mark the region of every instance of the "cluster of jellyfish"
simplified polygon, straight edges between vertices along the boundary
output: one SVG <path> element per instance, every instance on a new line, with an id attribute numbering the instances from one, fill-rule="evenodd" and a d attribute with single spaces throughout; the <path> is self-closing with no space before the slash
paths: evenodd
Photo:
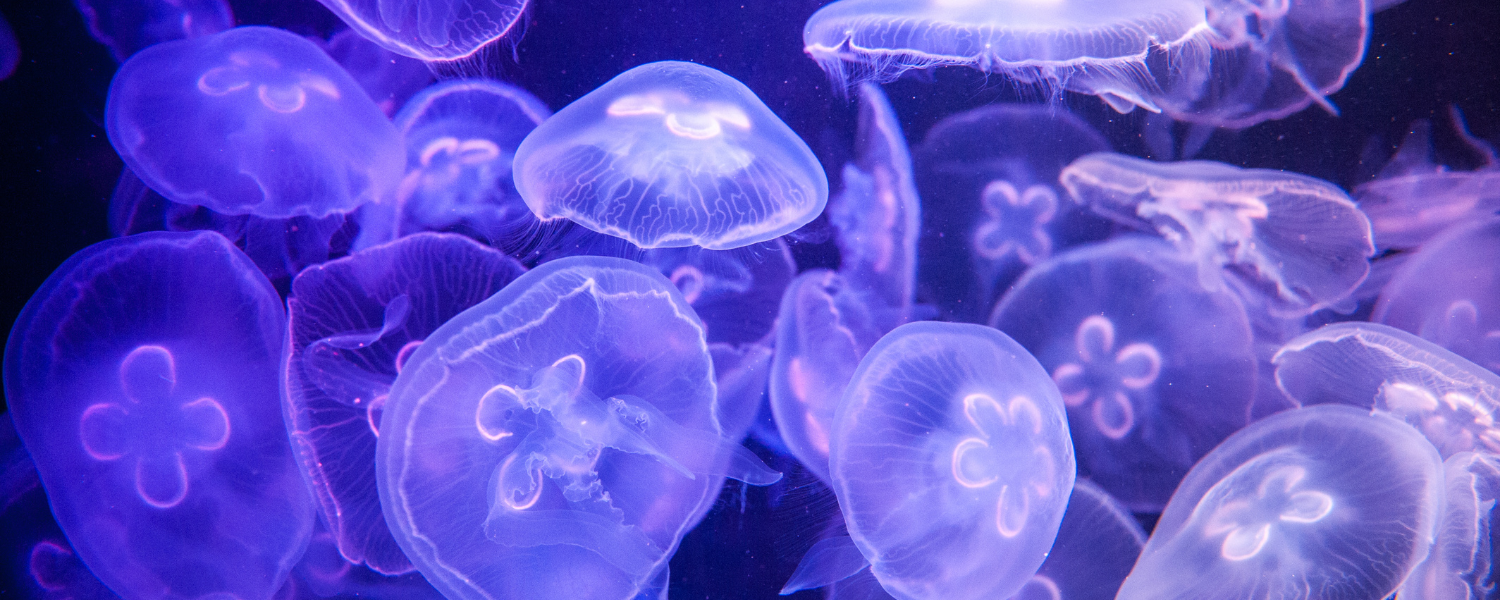
<path id="1" fill-rule="evenodd" d="M 1491 146 L 1459 130 L 1484 166 L 1451 171 L 1431 161 L 1427 125 L 1420 123 L 1377 179 L 1351 191 L 1309 176 L 1202 161 L 1155 162 L 1118 153 L 1093 127 L 1056 105 L 993 105 L 945 118 L 912 148 L 879 84 L 913 68 L 970 66 L 1047 92 L 1092 94 L 1122 113 L 1138 109 L 1201 125 L 1239 128 L 1320 105 L 1360 64 L 1375 2 L 1062 2 L 837 0 L 805 23 L 805 50 L 858 105 L 858 130 L 835 192 L 815 153 L 749 87 L 706 65 L 672 61 L 639 65 L 555 112 L 523 88 L 484 78 L 434 79 L 427 63 L 460 60 L 516 30 L 527 0 L 319 0 L 350 27 L 332 40 L 311 40 L 268 26 L 238 26 L 223 0 L 78 0 L 92 31 L 122 62 L 104 107 L 107 137 L 126 165 L 109 212 L 116 237 L 74 254 L 34 293 L 4 348 L 3 488 L 13 586 L 26 598 L 286 600 L 319 598 L 588 599 L 667 598 L 672 554 L 732 480 L 759 487 L 783 480 L 770 455 L 792 458 L 836 498 L 833 518 L 781 589 L 857 600 L 1291 598 L 1438 600 L 1495 597 L 1492 523 L 1500 481 L 1500 165 Z M 838 248 L 836 266 L 798 270 L 786 237 L 823 216 Z M 14 38 L 0 28 L 0 72 L 15 65 Z"/>

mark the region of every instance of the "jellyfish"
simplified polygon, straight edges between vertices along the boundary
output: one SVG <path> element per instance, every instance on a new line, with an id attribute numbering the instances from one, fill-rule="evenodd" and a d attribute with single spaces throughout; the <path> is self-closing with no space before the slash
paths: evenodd
<path id="1" fill-rule="evenodd" d="M 1061 172 L 1061 182 L 1075 200 L 1125 225 L 1157 232 L 1197 260 L 1199 282 L 1208 289 L 1224 289 L 1227 273 L 1257 292 L 1254 304 L 1267 303 L 1266 310 L 1282 316 L 1303 315 L 1324 307 L 1341 305 L 1366 276 L 1374 249 L 1369 221 L 1339 188 L 1321 180 L 1279 171 L 1242 169 L 1221 163 L 1194 161 L 1161 164 L 1118 154 L 1092 154 L 1076 160 Z"/>
<path id="2" fill-rule="evenodd" d="M 74 0 L 93 37 L 108 48 L 117 61 L 123 62 L 142 49 L 163 42 L 204 37 L 228 30 L 234 26 L 235 20 L 230 4 L 224 0 Z"/>
<path id="3" fill-rule="evenodd" d="M 1453 108 L 1452 115 L 1455 132 L 1473 154 L 1481 157 L 1482 165 L 1473 171 L 1453 170 L 1432 161 L 1431 124 L 1425 120 L 1415 121 L 1396 154 L 1374 180 L 1356 187 L 1352 193 L 1360 208 L 1370 217 L 1376 245 L 1381 248 L 1404 250 L 1416 249 L 1446 229 L 1500 211 L 1500 157 L 1492 146 L 1469 133 L 1460 112 Z"/>
<path id="4" fill-rule="evenodd" d="M 1443 497 L 1443 468 L 1436 451 L 1419 432 L 1399 420 L 1347 406 L 1317 406 L 1284 411 L 1253 424 L 1228 439 L 1189 471 L 1167 506 L 1118 596 L 1121 600 L 1179 598 L 1385 598 L 1392 594 L 1429 551 Z"/>
<path id="5" fill-rule="evenodd" d="M 632 68 L 560 111 L 525 138 L 515 155 L 515 184 L 533 213 L 544 221 L 565 218 L 594 231 L 618 237 L 644 248 L 695 246 L 716 250 L 730 249 L 776 238 L 808 223 L 822 211 L 827 201 L 827 180 L 820 164 L 807 145 L 743 84 L 714 69 L 687 62 L 663 61 Z"/>
<path id="6" fill-rule="evenodd" d="M 336 537 L 319 522 L 311 537 L 306 551 L 294 568 L 286 585 L 277 596 L 286 600 L 357 599 L 382 600 L 443 600 L 442 596 L 418 573 L 412 572 L 401 575 L 384 575 L 365 566 L 348 562 L 341 554 Z"/>
<path id="7" fill-rule="evenodd" d="M 945 118 L 933 127 L 915 153 L 916 178 L 924 203 L 920 259 L 921 289 L 935 300 L 944 319 L 981 323 L 999 296 L 1026 267 L 1049 258 L 1052 253 L 1081 242 L 1100 239 L 1109 233 L 1103 220 L 1069 202 L 1057 182 L 1058 173 L 1073 160 L 1088 153 L 1109 150 L 1109 144 L 1100 133 L 1068 111 L 1042 106 L 1000 104 L 987 106 Z"/>
<path id="8" fill-rule="evenodd" d="M 1183 472 L 1226 437 L 1248 423 L 1258 380 L 1251 325 L 1243 305 L 1231 293 L 1201 289 L 1197 284 L 1195 267 L 1165 242 L 1144 237 L 1125 237 L 1065 252 L 1028 271 L 996 306 L 989 324 L 1008 334 L 1035 356 L 1061 391 L 1076 449 L 1080 472 L 1135 511 L 1153 512 L 1165 505 Z"/>
<path id="9" fill-rule="evenodd" d="M 174 202 L 205 207 L 223 215 L 250 215 L 275 219 L 296 217 L 325 218 L 383 198 L 396 187 L 402 163 L 400 135 L 354 80 L 314 43 L 281 30 L 262 27 L 242 27 L 207 37 L 159 44 L 139 53 L 121 66 L 112 83 L 106 106 L 105 125 L 111 143 L 131 170 L 152 189 Z"/>
<path id="10" fill-rule="evenodd" d="M 0 14 L 0 80 L 7 79 L 14 73 L 20 62 L 20 47 L 14 32 L 2 14 Z"/>
<path id="11" fill-rule="evenodd" d="M 357 0 L 318 0 L 326 7 L 361 35 L 391 52 L 425 61 L 449 61 L 466 58 L 511 31 L 525 13 L 529 0 L 411 0 L 389 1 Z"/>
<path id="12" fill-rule="evenodd" d="M 1496 589 L 1495 576 L 1491 569 L 1494 562 L 1494 529 L 1496 500 L 1500 498 L 1500 458 L 1485 452 L 1459 452 L 1444 461 L 1444 499 L 1435 540 L 1430 554 L 1404 583 L 1398 596 L 1402 600 L 1429 600 L 1491 597 Z"/>
<path id="13" fill-rule="evenodd" d="M 421 342 L 448 319 L 494 294 L 525 271 L 513 258 L 454 234 L 421 233 L 304 270 L 292 283 L 289 307 L 289 338 L 284 376 L 284 410 L 291 443 L 339 550 L 351 563 L 364 565 L 381 574 L 402 574 L 414 569 L 387 529 L 373 482 L 375 475 L 375 449 L 384 405 L 396 376 Z"/>
<path id="14" fill-rule="evenodd" d="M 1500 371 L 1500 274 L 1495 273 L 1495 265 L 1500 263 L 1500 217 L 1474 217 L 1467 223 L 1453 226 L 1427 243 L 1413 255 L 1405 260 L 1382 289 L 1370 320 L 1415 334 L 1491 371 Z"/>
<path id="15" fill-rule="evenodd" d="M 780 478 L 748 450 L 723 437 L 714 402 L 716 387 L 702 323 L 672 284 L 650 267 L 615 258 L 571 257 L 544 263 L 437 329 L 412 353 L 388 395 L 377 444 L 376 477 L 386 520 L 402 549 L 429 581 L 448 598 L 617 598 L 665 594 L 668 561 L 687 528 L 713 500 L 724 475 L 762 486 Z"/>
<path id="16" fill-rule="evenodd" d="M 384 114 L 391 117 L 413 96 L 427 86 L 434 76 L 424 62 L 391 52 L 368 40 L 352 29 L 346 29 L 329 38 L 326 48 L 328 54 L 354 78 L 372 99 Z"/>
<path id="17" fill-rule="evenodd" d="M 1134 564 L 1146 540 L 1146 535 L 1132 515 L 1104 490 L 1085 478 L 1076 480 L 1053 545 L 1046 560 L 1034 575 L 1011 600 L 1112 600 Z"/>
<path id="18" fill-rule="evenodd" d="M 229 595 L 246 600 L 271 598 L 304 548 L 315 513 L 292 456 L 277 403 L 277 367 L 286 321 L 278 294 L 243 254 L 217 233 L 161 233 L 107 240 L 76 253 L 49 278 L 27 304 L 9 336 L 4 363 L 5 387 L 16 428 L 34 461 L 59 525 L 88 569 L 123 598 L 173 598 Z"/>
<path id="19" fill-rule="evenodd" d="M 1327 325 L 1292 339 L 1274 355 L 1276 383 L 1292 399 L 1304 405 L 1335 403 L 1389 412 L 1418 428 L 1445 457 L 1464 451 L 1500 452 L 1500 429 L 1495 426 L 1500 407 L 1500 376 L 1428 341 L 1398 329 L 1376 323 L 1348 322 Z"/>

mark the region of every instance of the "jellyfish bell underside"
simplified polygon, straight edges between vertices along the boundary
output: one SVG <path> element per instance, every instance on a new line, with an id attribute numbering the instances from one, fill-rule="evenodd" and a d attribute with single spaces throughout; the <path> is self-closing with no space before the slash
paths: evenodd
<path id="1" fill-rule="evenodd" d="M 525 14 L 530 0 L 318 0 L 362 36 L 392 52 L 425 61 L 452 61 L 470 56 L 485 46 L 509 33 Z"/>

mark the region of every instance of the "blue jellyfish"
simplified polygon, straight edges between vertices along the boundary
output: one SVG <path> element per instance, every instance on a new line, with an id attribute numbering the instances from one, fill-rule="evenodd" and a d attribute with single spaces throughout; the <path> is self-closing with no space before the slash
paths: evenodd
<path id="1" fill-rule="evenodd" d="M 825 206 L 828 193 L 825 172 L 807 145 L 743 84 L 717 70 L 687 62 L 663 61 L 632 68 L 560 111 L 523 140 L 515 156 L 516 186 L 532 211 L 542 220 L 568 219 L 591 230 L 622 238 L 642 248 L 696 246 L 723 251 L 779 237 L 813 220 Z"/>
<path id="2" fill-rule="evenodd" d="M 1 13 L 0 16 L 0 80 L 6 79 L 14 73 L 20 62 L 20 50 L 19 43 L 12 29 Z"/>
<path id="3" fill-rule="evenodd" d="M 1221 163 L 1196 161 L 1162 164 L 1118 154 L 1092 154 L 1076 160 L 1061 172 L 1061 182 L 1075 200 L 1122 224 L 1159 233 L 1197 261 L 1200 284 L 1209 289 L 1224 289 L 1226 278 L 1232 275 L 1258 294 L 1246 298 L 1276 315 L 1299 316 L 1328 306 L 1342 306 L 1371 269 L 1368 260 L 1374 253 L 1370 222 L 1341 189 L 1325 181 L 1281 171 L 1242 169 Z"/>
<path id="4" fill-rule="evenodd" d="M 1382 289 L 1370 320 L 1413 333 L 1492 371 L 1500 371 L 1500 275 L 1494 267 L 1500 263 L 1500 217 L 1471 217 L 1469 223 L 1453 226 L 1425 244 L 1402 263 Z"/>
<path id="5" fill-rule="evenodd" d="M 1112 600 L 1137 559 L 1146 541 L 1146 535 L 1137 521 L 1109 494 L 1087 479 L 1078 478 L 1075 484 L 1049 555 L 1037 572 L 1011 600 Z"/>
<path id="6" fill-rule="evenodd" d="M 202 206 L 224 215 L 250 214 L 265 218 L 328 217 L 383 198 L 396 187 L 403 162 L 400 135 L 357 83 L 314 43 L 284 31 L 261 27 L 243 27 L 202 38 L 160 44 L 138 54 L 122 65 L 111 86 L 105 114 L 108 138 L 130 169 L 154 190 L 176 203 Z"/>
<path id="7" fill-rule="evenodd" d="M 1136 511 L 1156 511 L 1165 505 L 1182 474 L 1223 439 L 1248 423 L 1258 380 L 1251 325 L 1243 305 L 1231 293 L 1205 290 L 1197 285 L 1194 265 L 1179 256 L 1169 244 L 1148 238 L 1126 237 L 1065 252 L 1027 272 L 995 307 L 990 323 L 1027 348 L 1051 375 L 1063 397 L 1081 472 Z"/>
<path id="8" fill-rule="evenodd" d="M 1356 187 L 1352 194 L 1361 209 L 1370 217 L 1376 245 L 1381 248 L 1404 250 L 1416 249 L 1446 229 L 1482 215 L 1492 215 L 1500 210 L 1500 157 L 1494 147 L 1469 133 L 1461 115 L 1454 109 L 1452 114 L 1456 133 L 1469 149 L 1482 158 L 1483 164 L 1474 171 L 1453 170 L 1432 160 L 1431 124 L 1425 120 L 1415 121 L 1396 154 L 1374 180 Z"/>
<path id="9" fill-rule="evenodd" d="M 1333 403 L 1386 411 L 1406 420 L 1427 436 L 1444 457 L 1469 450 L 1500 452 L 1500 427 L 1495 423 L 1500 414 L 1500 376 L 1432 343 L 1401 330 L 1375 323 L 1345 322 L 1325 326 L 1292 339 L 1274 355 L 1276 382 L 1290 398 L 1303 405 Z"/>
<path id="10" fill-rule="evenodd" d="M 1495 574 L 1492 570 L 1495 556 L 1494 528 L 1497 503 L 1500 498 L 1500 458 L 1485 452 L 1460 452 L 1444 460 L 1444 503 L 1431 553 L 1423 563 L 1415 569 L 1402 586 L 1398 597 L 1404 600 L 1437 600 L 1492 597 L 1496 588 Z"/>
<path id="11" fill-rule="evenodd" d="M 434 74 L 424 62 L 391 52 L 370 41 L 350 28 L 333 35 L 326 44 L 326 50 L 362 87 L 385 115 L 392 116 L 413 96 L 431 83 Z"/>
<path id="12" fill-rule="evenodd" d="M 421 233 L 304 270 L 294 279 L 288 301 L 290 334 L 284 374 L 284 407 L 288 431 L 300 464 L 342 555 L 355 564 L 363 564 L 382 574 L 401 574 L 414 569 L 387 529 L 373 482 L 375 474 L 375 447 L 385 403 L 392 384 L 409 357 L 427 336 L 450 318 L 496 293 L 525 270 L 513 259 L 456 234 Z"/>
<path id="13" fill-rule="evenodd" d="M 397 54 L 426 61 L 448 61 L 468 57 L 486 45 L 506 35 L 520 21 L 530 0 L 318 0 L 362 36 Z"/>
<path id="14" fill-rule="evenodd" d="M 1070 112 L 1039 105 L 990 105 L 948 117 L 933 126 L 915 154 L 917 182 L 924 202 L 919 275 L 923 291 L 935 300 L 944 319 L 981 323 L 999 296 L 1025 268 L 1049 258 L 1053 252 L 1078 243 L 1104 237 L 1108 232 L 1099 218 L 1069 202 L 1056 180 L 1060 171 L 1079 156 L 1110 149 L 1105 137 Z"/>
<path id="15" fill-rule="evenodd" d="M 1118 599 L 1332 598 L 1385 598 L 1394 593 L 1411 570 L 1428 554 L 1443 499 L 1443 466 L 1435 450 L 1416 430 L 1396 419 L 1346 406 L 1320 406 L 1284 411 L 1256 423 L 1229 438 L 1190 470 L 1167 506 L 1135 566 L 1119 592 Z"/>
<path id="16" fill-rule="evenodd" d="M 668 561 L 687 528 L 713 500 L 725 475 L 763 486 L 780 478 L 746 449 L 723 437 L 715 403 L 716 386 L 702 323 L 672 284 L 649 266 L 614 258 L 570 257 L 545 263 L 438 328 L 412 353 L 387 396 L 377 447 L 376 476 L 386 519 L 402 549 L 428 580 L 448 598 L 617 598 L 665 594 Z"/>
<path id="17" fill-rule="evenodd" d="M 385 575 L 358 564 L 350 563 L 342 556 L 336 537 L 319 522 L 311 537 L 306 551 L 294 568 L 279 597 L 289 600 L 355 599 L 384 600 L 443 600 L 442 596 L 418 573 L 412 572 L 401 575 Z"/>
<path id="18" fill-rule="evenodd" d="M 121 63 L 144 48 L 163 42 L 204 37 L 230 29 L 234 26 L 235 19 L 229 3 L 224 0 L 75 0 L 93 37 L 109 48 L 115 59 Z"/>
<path id="19" fill-rule="evenodd" d="M 85 565 L 114 591 L 126 598 L 176 598 L 220 595 L 266 600 L 281 586 L 309 536 L 315 511 L 296 468 L 277 406 L 277 369 L 286 321 L 278 295 L 244 255 L 216 232 L 196 233 L 150 233 L 102 242 L 73 255 L 30 299 L 10 334 L 4 361 L 5 389 L 17 430 L 34 460 L 59 524 Z"/>

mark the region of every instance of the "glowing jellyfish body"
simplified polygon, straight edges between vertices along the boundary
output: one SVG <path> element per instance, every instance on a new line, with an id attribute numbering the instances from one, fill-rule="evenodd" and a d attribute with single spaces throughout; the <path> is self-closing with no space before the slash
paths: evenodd
<path id="1" fill-rule="evenodd" d="M 1074 199 L 1121 223 L 1160 234 L 1199 262 L 1199 281 L 1208 289 L 1223 289 L 1227 272 L 1254 289 L 1274 314 L 1299 315 L 1343 301 L 1365 279 L 1374 250 L 1370 222 L 1338 187 L 1314 178 L 1272 170 L 1242 169 L 1221 163 L 1193 161 L 1162 164 L 1118 154 L 1094 154 L 1080 158 L 1063 170 L 1060 180 Z"/>
<path id="2" fill-rule="evenodd" d="M 1495 575 L 1491 570 L 1495 559 L 1494 528 L 1497 502 L 1500 498 L 1500 460 L 1495 455 L 1482 452 L 1459 452 L 1444 461 L 1445 486 L 1443 508 L 1431 553 L 1423 563 L 1415 569 L 1402 587 L 1398 597 L 1402 600 L 1440 600 L 1492 597 L 1495 590 Z"/>
<path id="3" fill-rule="evenodd" d="M 920 322 L 900 326 L 882 339 L 861 362 L 836 417 L 830 461 L 833 483 L 850 535 L 884 589 L 897 598 L 1004 598 L 1016 593 L 1039 568 L 1053 544 L 1075 478 L 1074 460 L 1062 400 L 1047 374 L 1022 347 L 995 330 L 977 325 Z"/>
<path id="4" fill-rule="evenodd" d="M 1390 596 L 1426 554 L 1433 538 L 1443 495 L 1443 466 L 1435 450 L 1416 430 L 1396 419 L 1345 406 L 1320 406 L 1286 411 L 1261 420 L 1230 437 L 1191 470 L 1173 496 L 1118 596 L 1122 600 L 1151 599 L 1290 598 L 1375 599 Z"/>
<path id="5" fill-rule="evenodd" d="M 519 22 L 530 0 L 318 0 L 362 36 L 397 54 L 426 61 L 440 61 L 464 58 L 505 35 Z"/>
<path id="6" fill-rule="evenodd" d="M 1370 320 L 1405 330 L 1445 348 L 1491 371 L 1500 371 L 1500 276 L 1495 267 L 1500 261 L 1500 219 L 1491 216 L 1486 218 L 1474 217 L 1470 223 L 1453 227 L 1427 243 L 1401 265 L 1392 278 L 1382 289 Z"/>
<path id="7" fill-rule="evenodd" d="M 204 38 L 159 44 L 141 52 L 121 66 L 112 83 L 106 107 L 106 129 L 111 143 L 141 180 L 173 202 L 202 206 L 225 215 L 249 214 L 265 218 L 326 217 L 384 197 L 396 187 L 403 162 L 400 135 L 358 84 L 314 43 L 287 32 L 263 27 L 242 27 Z"/>
<path id="8" fill-rule="evenodd" d="M 294 450 L 342 554 L 352 562 L 388 574 L 406 573 L 413 568 L 388 531 L 372 481 L 375 476 L 375 447 L 384 404 L 396 376 L 421 341 L 450 318 L 494 294 L 525 271 L 515 260 L 463 237 L 450 234 L 421 233 L 304 270 L 294 281 L 288 301 L 290 336 L 284 370 L 284 411 Z"/>
<path id="9" fill-rule="evenodd" d="M 20 49 L 18 41 L 13 31 L 3 15 L 0 15 L 0 80 L 4 80 L 14 73 L 20 62 Z"/>
<path id="10" fill-rule="evenodd" d="M 432 81 L 433 75 L 424 62 L 393 53 L 368 40 L 350 28 L 333 35 L 327 42 L 326 50 L 362 87 L 385 115 L 392 116 L 413 96 Z"/>
<path id="11" fill-rule="evenodd" d="M 224 0 L 76 0 L 77 5 L 94 38 L 109 48 L 116 60 L 122 62 L 140 50 L 162 42 L 203 37 L 233 28 L 235 20 L 229 3 Z"/>
<path id="12" fill-rule="evenodd" d="M 1256 390 L 1257 368 L 1249 319 L 1240 301 L 1225 291 L 1206 291 L 1197 285 L 1194 267 L 1163 242 L 1146 238 L 1123 238 L 1066 252 L 1028 271 L 999 302 L 989 323 L 1028 349 L 1049 373 L 1063 395 L 1081 472 L 1134 510 L 1154 511 L 1165 505 L 1182 474 L 1223 439 L 1248 423 Z"/>
<path id="13" fill-rule="evenodd" d="M 1419 429 L 1445 457 L 1467 450 L 1500 452 L 1500 428 L 1495 425 L 1500 412 L 1500 376 L 1432 343 L 1400 330 L 1376 323 L 1350 322 L 1328 325 L 1290 340 L 1274 357 L 1277 384 L 1289 397 L 1303 405 L 1336 403 L 1391 412 Z"/>
<path id="14" fill-rule="evenodd" d="M 1352 193 L 1360 208 L 1370 217 L 1376 245 L 1381 248 L 1409 250 L 1417 248 L 1448 228 L 1466 223 L 1477 216 L 1494 214 L 1500 207 L 1500 158 L 1492 146 L 1469 133 L 1460 114 L 1453 108 L 1456 133 L 1473 152 L 1484 158 L 1484 165 L 1475 171 L 1459 171 L 1434 163 L 1432 156 L 1431 124 L 1425 120 L 1415 121 L 1396 154 L 1374 180 L 1356 187 Z"/>
<path id="15" fill-rule="evenodd" d="M 310 534 L 314 511 L 291 455 L 277 406 L 276 371 L 285 322 L 279 297 L 248 259 L 217 233 L 152 233 L 101 242 L 73 256 L 37 291 L 14 326 L 5 354 L 5 387 L 17 429 L 36 463 L 58 522 L 88 568 L 121 596 L 132 598 L 183 598 L 225 594 L 244 599 L 268 599 L 279 588 Z"/>
<path id="16" fill-rule="evenodd" d="M 649 267 L 616 258 L 570 257 L 543 264 L 436 330 L 412 355 L 389 394 L 377 447 L 377 478 L 386 519 L 403 550 L 428 580 L 449 598 L 623 598 L 664 592 L 668 559 L 688 527 L 712 501 L 724 474 L 762 485 L 779 478 L 745 449 L 723 438 L 714 403 L 715 382 L 701 322 L 670 282 Z"/>
<path id="17" fill-rule="evenodd" d="M 827 203 L 827 180 L 820 164 L 805 143 L 740 82 L 716 70 L 693 63 L 666 61 L 643 65 L 625 72 L 557 113 L 523 141 L 515 156 L 516 185 L 532 212 L 545 221 L 564 217 L 589 229 L 622 238 L 644 248 L 698 246 L 721 251 L 772 239 L 794 230 L 815 218 Z"/>
<path id="18" fill-rule="evenodd" d="M 293 570 L 287 584 L 279 595 L 287 600 L 310 600 L 335 598 L 381 600 L 442 600 L 442 596 L 417 571 L 395 576 L 384 575 L 361 565 L 350 563 L 342 555 L 336 538 L 319 522 L 310 539 L 306 551 Z"/>
<path id="19" fill-rule="evenodd" d="M 1088 480 L 1080 478 L 1076 481 L 1054 543 L 1046 560 L 1031 579 L 1010 599 L 1020 600 L 1112 600 L 1137 559 L 1146 541 L 1146 535 L 1134 517 L 1106 492 Z"/>

